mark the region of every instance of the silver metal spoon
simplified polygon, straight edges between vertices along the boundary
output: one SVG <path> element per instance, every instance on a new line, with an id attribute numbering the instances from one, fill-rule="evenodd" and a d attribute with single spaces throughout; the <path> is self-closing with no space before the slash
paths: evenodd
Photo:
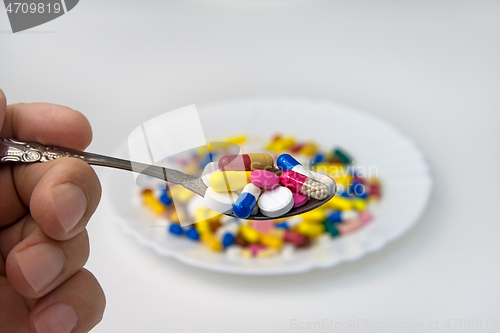
<path id="1" fill-rule="evenodd" d="M 46 162 L 64 157 L 71 157 L 80 159 L 91 165 L 103 166 L 135 172 L 141 169 L 140 173 L 160 179 L 174 184 L 178 184 L 195 193 L 203 197 L 207 189 L 207 187 L 200 177 L 194 176 L 180 172 L 180 171 L 153 165 L 148 165 L 117 158 L 53 146 L 46 146 L 39 143 L 31 143 L 23 142 L 11 139 L 0 138 L 0 163 L 25 163 Z M 300 207 L 291 209 L 288 213 L 278 217 L 272 218 L 265 216 L 260 213 L 246 218 L 249 220 L 266 220 L 289 217 L 305 213 L 322 205 L 331 199 L 336 194 L 336 183 L 329 177 L 318 173 L 312 172 L 315 177 L 329 187 L 329 196 L 323 200 L 310 199 L 306 204 Z M 237 217 L 233 214 L 225 214 L 230 216 Z"/>

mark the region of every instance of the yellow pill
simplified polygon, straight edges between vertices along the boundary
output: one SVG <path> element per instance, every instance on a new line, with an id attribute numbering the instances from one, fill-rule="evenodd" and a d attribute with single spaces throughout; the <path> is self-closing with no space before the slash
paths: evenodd
<path id="1" fill-rule="evenodd" d="M 200 173 L 200 167 L 198 162 L 194 161 L 192 162 L 187 164 L 184 168 L 183 172 L 188 174 L 192 174 L 192 175 Z"/>
<path id="2" fill-rule="evenodd" d="M 325 210 L 323 209 L 315 209 L 313 210 L 300 215 L 303 218 L 304 222 L 310 222 L 308 223 L 315 222 L 320 223 L 324 221 L 326 218 Z"/>
<path id="3" fill-rule="evenodd" d="M 271 232 L 266 233 L 266 235 L 276 238 L 283 239 L 285 233 L 285 229 L 277 228 L 275 228 L 270 231 Z"/>
<path id="4" fill-rule="evenodd" d="M 222 245 L 215 237 L 212 233 L 203 233 L 200 235 L 202 243 L 204 244 L 210 249 L 216 252 L 220 251 L 222 249 Z"/>
<path id="5" fill-rule="evenodd" d="M 149 208 L 156 214 L 159 215 L 165 212 L 166 208 L 153 194 L 152 191 L 145 191 L 143 195 L 143 203 Z"/>
<path id="6" fill-rule="evenodd" d="M 330 176 L 332 178 L 337 178 L 345 174 L 343 164 L 339 163 L 319 163 L 314 166 L 314 171 L 323 174 Z"/>
<path id="7" fill-rule="evenodd" d="M 367 207 L 367 201 L 363 199 L 357 198 L 353 200 L 353 204 L 354 208 L 360 211 L 362 211 L 366 209 Z"/>
<path id="8" fill-rule="evenodd" d="M 176 203 L 186 204 L 195 194 L 194 193 L 179 185 L 174 186 L 170 187 L 170 193 L 171 197 L 174 201 Z"/>
<path id="9" fill-rule="evenodd" d="M 211 232 L 211 229 L 210 222 L 206 220 L 204 221 L 198 222 L 194 224 L 196 229 L 200 234 L 207 233 Z"/>
<path id="10" fill-rule="evenodd" d="M 278 152 L 280 152 L 291 148 L 295 143 L 295 139 L 292 137 L 284 137 L 286 138 L 281 138 L 275 141 L 272 146 L 273 149 L 271 150 Z"/>
<path id="11" fill-rule="evenodd" d="M 224 141 L 230 143 L 232 143 L 238 145 L 244 144 L 247 140 L 247 136 L 242 135 L 238 135 L 238 136 L 229 137 L 222 141 Z"/>
<path id="12" fill-rule="evenodd" d="M 281 249 L 283 245 L 283 239 L 271 236 L 266 234 L 261 236 L 261 244 L 268 247 L 276 249 Z"/>
<path id="13" fill-rule="evenodd" d="M 242 225 L 240 228 L 240 233 L 243 238 L 250 243 L 257 243 L 260 239 L 261 235 L 254 229 L 252 228 L 248 225 Z"/>
<path id="14" fill-rule="evenodd" d="M 353 177 L 350 175 L 341 175 L 337 177 L 333 176 L 332 177 L 336 183 L 337 185 L 348 186 L 353 183 Z"/>
<path id="15" fill-rule="evenodd" d="M 211 187 L 214 191 L 219 192 L 232 192 L 242 190 L 246 185 L 250 183 L 250 177 L 251 171 L 227 171 L 223 172 L 219 171 L 212 174 L 209 181 Z"/>
<path id="16" fill-rule="evenodd" d="M 299 154 L 310 156 L 311 156 L 317 153 L 318 149 L 318 148 L 317 144 L 313 143 L 307 143 L 299 150 Z"/>
<path id="17" fill-rule="evenodd" d="M 340 210 L 348 210 L 353 209 L 353 202 L 350 200 L 339 196 L 335 196 L 324 205 L 328 208 L 330 208 Z"/>
<path id="18" fill-rule="evenodd" d="M 257 257 L 262 258 L 269 258 L 273 257 L 277 255 L 277 250 L 274 248 L 268 248 L 261 250 L 257 253 Z"/>
<path id="19" fill-rule="evenodd" d="M 317 237 L 324 233 L 325 229 L 323 224 L 302 223 L 297 226 L 297 231 L 303 235 L 310 237 Z"/>
<path id="20" fill-rule="evenodd" d="M 174 210 L 168 217 L 170 221 L 177 223 L 179 223 L 179 216 L 176 210 Z"/>

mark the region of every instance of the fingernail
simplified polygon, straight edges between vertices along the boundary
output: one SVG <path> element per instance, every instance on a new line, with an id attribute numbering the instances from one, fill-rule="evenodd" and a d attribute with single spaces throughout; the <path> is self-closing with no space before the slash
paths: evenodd
<path id="1" fill-rule="evenodd" d="M 47 286 L 57 278 L 63 269 L 63 258 L 61 252 L 51 245 L 49 244 L 43 243 L 41 244 L 34 245 L 18 253 L 17 257 L 19 265 L 24 276 L 33 289 L 38 292 Z"/>
<path id="2" fill-rule="evenodd" d="M 58 219 L 66 232 L 70 232 L 83 216 L 87 207 L 87 201 L 84 193 L 80 187 L 70 183 L 64 183 L 54 186 L 52 189 L 52 195 Z"/>
<path id="3" fill-rule="evenodd" d="M 52 333 L 56 332 L 63 333 L 68 333 L 72 331 L 76 325 L 78 320 L 78 316 L 74 310 L 70 306 L 59 303 L 51 306 L 44 310 L 36 317 L 35 322 L 35 327 L 38 333 Z"/>

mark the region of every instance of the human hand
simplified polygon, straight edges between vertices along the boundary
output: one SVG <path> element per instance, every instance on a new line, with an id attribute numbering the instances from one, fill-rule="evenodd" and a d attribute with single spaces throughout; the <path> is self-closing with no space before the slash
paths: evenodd
<path id="1" fill-rule="evenodd" d="M 101 320 L 105 305 L 104 293 L 94 276 L 83 268 L 89 254 L 88 236 L 85 227 L 98 204 L 101 193 L 99 181 L 93 169 L 83 161 L 73 158 L 62 158 L 51 162 L 27 164 L 0 163 L 0 332 L 74 333 L 87 332 Z M 36 142 L 80 150 L 85 149 L 91 141 L 92 135 L 90 124 L 83 114 L 63 106 L 40 103 L 6 105 L 6 97 L 0 89 L 0 137 Z"/>

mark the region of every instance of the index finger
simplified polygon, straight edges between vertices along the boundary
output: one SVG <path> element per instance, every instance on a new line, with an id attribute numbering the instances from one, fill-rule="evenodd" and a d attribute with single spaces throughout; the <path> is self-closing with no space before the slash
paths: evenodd
<path id="1" fill-rule="evenodd" d="M 6 105 L 5 95 L 0 89 L 0 127 L 1 125 L 0 137 L 8 138 L 12 138 L 23 141 L 34 142 L 38 142 L 45 145 L 52 145 L 79 150 L 84 150 L 90 143 L 92 139 L 92 132 L 90 124 L 87 119 L 83 114 L 68 107 L 59 105 L 44 103 L 19 103 L 10 105 Z"/>

